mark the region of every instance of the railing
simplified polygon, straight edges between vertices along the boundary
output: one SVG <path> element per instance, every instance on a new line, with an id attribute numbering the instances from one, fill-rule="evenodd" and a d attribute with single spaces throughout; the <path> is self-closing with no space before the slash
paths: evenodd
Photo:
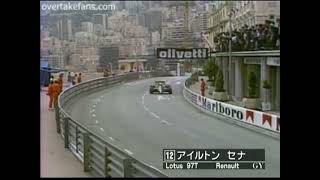
<path id="1" fill-rule="evenodd" d="M 257 131 L 274 136 L 279 137 L 280 133 L 280 116 L 272 114 L 254 110 L 241 107 L 221 102 L 202 96 L 194 92 L 188 88 L 192 83 L 191 78 L 188 78 L 184 84 L 183 95 L 186 100 L 194 106 L 207 113 L 214 116 L 225 117 L 232 120 L 239 125 L 244 126 Z"/>
<path id="2" fill-rule="evenodd" d="M 235 57 L 260 57 L 262 56 L 266 57 L 273 56 L 280 57 L 280 50 L 266 50 L 264 51 L 236 51 L 231 53 L 232 56 Z M 228 52 L 215 52 L 217 53 L 212 53 L 213 56 L 218 57 L 230 56 Z"/>
<path id="3" fill-rule="evenodd" d="M 168 177 L 165 174 L 143 162 L 134 158 L 119 148 L 93 132 L 78 122 L 69 115 L 64 108 L 68 102 L 77 96 L 86 92 L 91 92 L 100 90 L 126 82 L 153 77 L 164 76 L 164 73 L 159 73 L 153 72 L 151 73 L 131 73 L 114 77 L 102 78 L 98 78 L 90 81 L 84 82 L 63 91 L 59 97 L 58 104 L 56 108 L 56 114 L 57 132 L 60 133 L 64 141 L 64 147 L 67 148 L 83 163 L 85 172 L 90 172 L 93 176 L 100 177 Z"/>

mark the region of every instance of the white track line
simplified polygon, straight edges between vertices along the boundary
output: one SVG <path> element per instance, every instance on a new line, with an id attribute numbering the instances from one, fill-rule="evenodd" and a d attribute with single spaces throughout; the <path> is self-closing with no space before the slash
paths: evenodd
<path id="1" fill-rule="evenodd" d="M 160 117 L 154 113 L 152 112 L 149 113 L 158 119 L 160 119 Z"/>
<path id="2" fill-rule="evenodd" d="M 163 120 L 160 122 L 167 125 L 171 125 L 171 123 L 167 122 L 169 121 Z"/>

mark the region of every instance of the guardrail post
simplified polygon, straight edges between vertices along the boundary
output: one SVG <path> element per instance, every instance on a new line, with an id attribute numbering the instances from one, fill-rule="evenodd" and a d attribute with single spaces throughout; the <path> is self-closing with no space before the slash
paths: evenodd
<path id="1" fill-rule="evenodd" d="M 77 129 L 75 129 L 76 133 L 75 137 L 76 145 L 76 153 L 80 152 L 79 151 L 79 147 L 78 149 L 79 142 L 78 138 L 79 134 L 78 126 L 77 124 L 75 128 Z"/>
<path id="2" fill-rule="evenodd" d="M 61 133 L 60 126 L 60 114 L 59 110 L 60 110 L 58 106 L 56 104 L 55 109 L 55 115 L 56 123 L 57 133 L 61 134 L 59 133 Z"/>
<path id="3" fill-rule="evenodd" d="M 108 166 L 111 162 L 111 160 L 109 158 L 111 154 L 111 152 L 109 151 L 107 147 L 105 147 L 105 177 L 111 177 L 109 173 L 111 170 L 112 169 Z"/>
<path id="4" fill-rule="evenodd" d="M 132 165 L 133 161 L 133 159 L 129 158 L 123 160 L 124 173 L 124 177 L 133 177 L 134 172 L 135 174 L 135 169 Z"/>
<path id="5" fill-rule="evenodd" d="M 64 146 L 65 148 L 69 148 L 69 118 L 66 117 L 62 120 L 64 120 Z"/>
<path id="6" fill-rule="evenodd" d="M 83 154 L 84 158 L 84 170 L 85 172 L 89 172 L 91 170 L 90 161 L 90 140 L 89 135 L 88 133 L 84 133 L 83 135 L 84 139 L 84 156 Z"/>

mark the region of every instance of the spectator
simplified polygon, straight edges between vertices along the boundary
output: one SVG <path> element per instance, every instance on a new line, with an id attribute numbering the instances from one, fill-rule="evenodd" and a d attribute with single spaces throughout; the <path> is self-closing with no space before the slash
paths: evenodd
<path id="1" fill-rule="evenodd" d="M 204 78 L 201 78 L 201 82 L 200 86 L 201 96 L 205 96 L 205 87 L 206 85 L 203 79 Z"/>
<path id="2" fill-rule="evenodd" d="M 107 69 L 104 69 L 103 77 L 108 77 L 108 73 Z"/>
<path id="3" fill-rule="evenodd" d="M 59 75 L 58 82 L 60 88 L 59 89 L 59 93 L 61 93 L 63 89 L 63 73 L 62 73 Z"/>
<path id="4" fill-rule="evenodd" d="M 68 72 L 67 81 L 69 83 L 71 83 L 72 79 L 71 80 L 72 76 L 71 78 L 71 72 Z"/>
<path id="5" fill-rule="evenodd" d="M 76 73 L 72 81 L 72 85 L 75 85 L 76 83 L 77 75 Z"/>
<path id="6" fill-rule="evenodd" d="M 58 105 L 58 97 L 61 92 L 60 86 L 61 87 L 58 80 L 55 80 L 53 85 L 53 89 L 52 94 L 53 92 L 53 101 L 55 102 L 53 102 L 55 109 Z"/>
<path id="7" fill-rule="evenodd" d="M 50 82 L 53 82 L 54 80 L 54 76 L 51 75 L 50 78 Z"/>
<path id="8" fill-rule="evenodd" d="M 260 24 L 253 26 L 249 28 L 246 24 L 238 30 L 238 29 L 233 30 L 230 37 L 228 32 L 222 32 L 218 34 L 214 37 L 214 42 L 216 45 L 218 52 L 225 52 L 229 51 L 229 41 L 231 38 L 231 47 L 232 51 L 241 51 L 264 50 L 271 50 L 280 48 L 280 20 L 279 17 L 276 21 L 276 25 L 273 21 L 266 20 L 264 24 Z"/>
<path id="9" fill-rule="evenodd" d="M 52 80 L 49 86 L 47 95 L 49 96 L 49 110 L 53 110 L 52 105 L 53 104 L 55 108 L 57 107 L 58 103 L 58 98 L 60 91 L 60 85 L 58 80 L 54 80 L 53 82 Z"/>
<path id="10" fill-rule="evenodd" d="M 49 110 L 52 110 L 53 98 L 54 100 L 53 93 L 54 88 L 53 83 L 53 79 L 52 82 L 51 80 L 48 88 L 48 93 L 47 94 L 49 97 Z"/>
<path id="11" fill-rule="evenodd" d="M 77 83 L 81 83 L 82 79 L 81 77 L 81 73 L 79 73 L 79 75 L 77 79 Z"/>

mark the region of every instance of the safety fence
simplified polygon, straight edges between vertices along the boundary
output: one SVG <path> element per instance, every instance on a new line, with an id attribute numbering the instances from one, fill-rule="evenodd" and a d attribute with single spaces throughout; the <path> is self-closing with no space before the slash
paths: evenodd
<path id="1" fill-rule="evenodd" d="M 260 128 L 260 130 L 264 129 L 269 131 L 273 133 L 280 134 L 280 116 L 272 114 L 245 108 L 214 100 L 200 95 L 194 92 L 188 88 L 192 82 L 191 78 L 188 78 L 184 84 L 183 94 L 185 99 L 193 105 L 206 112 L 212 115 L 219 115 L 235 120 L 239 124 L 245 124 Z"/>
<path id="2" fill-rule="evenodd" d="M 127 82 L 154 77 L 165 76 L 165 72 L 152 72 L 150 73 L 130 73 L 113 77 L 101 78 L 94 79 L 90 81 L 84 82 L 63 91 L 59 97 L 58 104 L 56 108 L 56 114 L 57 132 L 61 135 L 64 140 L 64 147 L 67 148 L 83 163 L 85 172 L 90 172 L 95 177 L 168 177 L 159 170 L 141 161 L 136 159 L 115 145 L 107 141 L 86 127 L 68 114 L 64 108 L 68 102 L 77 96 L 86 92 L 90 92 L 104 89 L 116 85 Z"/>

